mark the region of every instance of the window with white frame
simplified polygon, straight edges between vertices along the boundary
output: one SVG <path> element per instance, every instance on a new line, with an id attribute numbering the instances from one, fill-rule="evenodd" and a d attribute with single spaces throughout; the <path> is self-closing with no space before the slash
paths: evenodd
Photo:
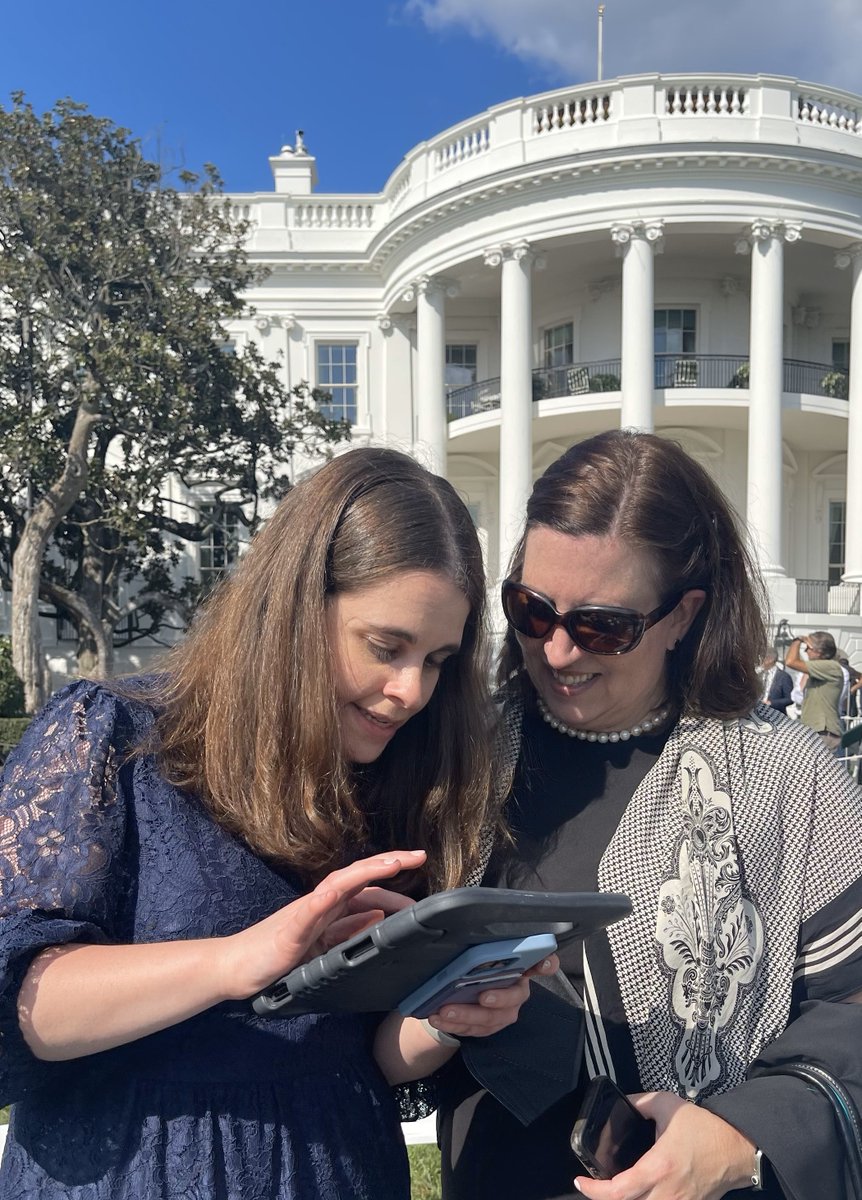
<path id="1" fill-rule="evenodd" d="M 329 393 L 330 400 L 319 405 L 319 409 L 327 417 L 356 423 L 358 390 L 357 375 L 357 342 L 318 342 L 316 346 L 316 383 L 318 388 Z"/>
<path id="2" fill-rule="evenodd" d="M 846 505 L 845 501 L 829 501 L 828 581 L 830 586 L 840 583 L 845 569 L 845 547 Z"/>
<path id="3" fill-rule="evenodd" d="M 697 382 L 697 362 L 688 363 L 678 356 L 695 354 L 696 348 L 697 326 L 697 310 L 688 308 L 659 308 L 654 310 L 654 321 L 655 387 L 660 388 L 680 386 L 691 386 Z"/>
<path id="4" fill-rule="evenodd" d="M 849 371 L 850 351 L 850 342 L 846 339 L 832 339 L 832 364 L 833 368 Z"/>
<path id="5" fill-rule="evenodd" d="M 570 322 L 548 328 L 544 331 L 543 340 L 543 367 L 550 368 L 571 365 L 573 361 L 573 323 Z"/>
<path id="6" fill-rule="evenodd" d="M 696 309 L 678 308 L 661 308 L 654 311 L 654 353 L 659 354 L 689 354 L 696 352 L 697 313 Z"/>
<path id="7" fill-rule="evenodd" d="M 447 344 L 445 350 L 445 383 L 447 392 L 474 384 L 477 380 L 477 344 Z"/>
<path id="8" fill-rule="evenodd" d="M 200 504 L 200 519 L 202 524 L 213 523 L 199 545 L 200 580 L 205 592 L 211 590 L 237 560 L 239 553 L 241 518 L 239 505 L 233 504 L 218 506 L 208 500 Z"/>

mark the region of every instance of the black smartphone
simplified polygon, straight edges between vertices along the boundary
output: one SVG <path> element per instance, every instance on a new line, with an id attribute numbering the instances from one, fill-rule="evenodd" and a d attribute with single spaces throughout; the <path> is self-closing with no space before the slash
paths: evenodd
<path id="1" fill-rule="evenodd" d="M 596 1179 L 611 1179 L 617 1174 L 632 1167 L 644 1153 L 651 1148 L 655 1140 L 655 1123 L 640 1114 L 624 1094 L 608 1076 L 598 1076 L 590 1081 L 571 1135 L 571 1146 L 587 1171 Z"/>

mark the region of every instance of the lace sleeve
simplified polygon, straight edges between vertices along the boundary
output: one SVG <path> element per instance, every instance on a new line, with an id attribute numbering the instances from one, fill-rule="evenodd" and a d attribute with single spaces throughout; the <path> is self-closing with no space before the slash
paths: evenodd
<path id="1" fill-rule="evenodd" d="M 438 1073 L 429 1077 L 396 1085 L 393 1089 L 401 1122 L 414 1122 L 429 1116 L 438 1108 Z"/>
<path id="2" fill-rule="evenodd" d="M 120 863 L 126 823 L 116 790 L 118 762 L 115 737 L 120 702 L 99 686 L 79 683 L 54 697 L 26 731 L 24 739 L 8 759 L 0 785 L 0 1104 L 11 1102 L 56 1079 L 64 1064 L 36 1060 L 22 1037 L 17 1015 L 17 999 L 21 984 L 35 955 L 46 947 L 71 942 L 105 942 L 113 939 L 118 903 L 129 887 Z"/>

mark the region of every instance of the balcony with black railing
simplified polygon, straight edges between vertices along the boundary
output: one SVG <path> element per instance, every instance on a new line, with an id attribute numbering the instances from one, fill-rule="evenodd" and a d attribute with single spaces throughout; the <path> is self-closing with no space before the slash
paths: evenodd
<path id="1" fill-rule="evenodd" d="M 602 392 L 619 392 L 621 384 L 621 369 L 620 358 L 587 363 L 571 364 L 554 367 L 534 369 L 532 373 L 532 399 L 536 401 L 544 399 L 586 395 Z M 450 421 L 500 408 L 500 377 L 495 377 L 452 390 L 447 395 L 447 410 Z"/>
<path id="2" fill-rule="evenodd" d="M 860 585 L 853 583 L 830 584 L 829 580 L 796 578 L 796 611 L 800 613 L 841 615 L 842 616 L 860 616 Z"/>
<path id="3" fill-rule="evenodd" d="M 704 389 L 710 391 L 748 389 L 750 372 L 748 355 L 680 354 L 655 354 L 654 363 L 654 388 L 659 389 Z M 590 396 L 601 392 L 619 392 L 622 378 L 621 359 L 604 360 L 533 369 L 532 375 L 532 401 Z M 791 359 L 784 359 L 783 392 L 846 399 L 849 393 L 849 375 L 847 370 L 830 364 Z M 450 421 L 500 408 L 500 377 L 495 377 L 449 391 L 447 409 Z"/>

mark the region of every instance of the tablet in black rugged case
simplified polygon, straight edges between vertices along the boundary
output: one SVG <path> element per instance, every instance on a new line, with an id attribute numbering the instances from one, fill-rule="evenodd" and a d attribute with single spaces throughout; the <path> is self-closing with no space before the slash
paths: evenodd
<path id="1" fill-rule="evenodd" d="M 547 893 L 472 887 L 446 891 L 428 897 L 395 914 L 285 975 L 255 997 L 253 1007 L 258 1014 L 284 1016 L 323 1011 L 382 1012 L 393 1011 L 408 994 L 471 946 L 536 933 L 553 933 L 560 945 L 604 927 L 632 912 L 627 896 L 608 893 Z"/>

